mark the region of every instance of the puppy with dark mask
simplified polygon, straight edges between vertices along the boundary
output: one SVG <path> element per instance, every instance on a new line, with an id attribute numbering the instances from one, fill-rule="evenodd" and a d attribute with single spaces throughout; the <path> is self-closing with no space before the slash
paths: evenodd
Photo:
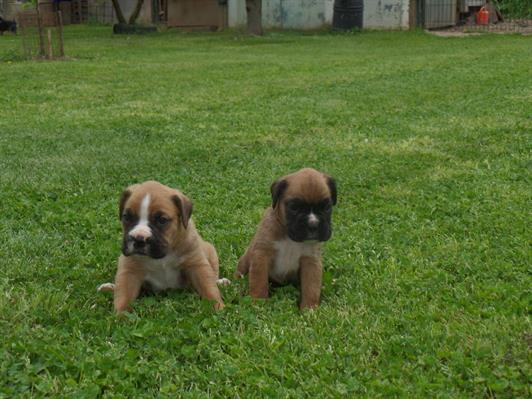
<path id="1" fill-rule="evenodd" d="M 230 282 L 226 279 L 218 279 L 219 269 L 218 257 L 215 248 L 209 243 L 203 240 L 197 231 L 191 217 L 193 205 L 189 198 L 182 193 L 154 181 L 150 181 L 131 186 L 122 193 L 119 206 L 119 214 L 123 230 L 122 253 L 118 261 L 118 269 L 114 283 L 101 284 L 98 291 L 114 291 L 114 306 L 118 313 L 130 310 L 131 303 L 138 297 L 141 290 L 156 292 L 171 289 L 192 287 L 201 297 L 215 302 L 215 309 L 223 308 L 223 302 L 217 284 L 225 284 Z"/>
<path id="2" fill-rule="evenodd" d="M 330 239 L 332 207 L 336 204 L 337 199 L 336 184 L 333 178 L 311 168 L 306 168 L 275 181 L 271 186 L 272 206 L 267 209 L 252 241 L 246 252 L 239 260 L 235 277 L 242 277 L 249 273 L 249 287 L 250 295 L 255 298 L 267 298 L 269 294 L 269 282 L 279 285 L 292 283 L 300 286 L 300 309 L 311 308 L 319 306 L 322 277 L 321 243 Z"/>

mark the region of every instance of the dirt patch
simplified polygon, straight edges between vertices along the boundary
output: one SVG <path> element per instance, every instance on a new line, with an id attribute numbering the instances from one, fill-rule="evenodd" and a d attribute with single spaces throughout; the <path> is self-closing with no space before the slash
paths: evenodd
<path id="1" fill-rule="evenodd" d="M 426 32 L 433 35 L 441 37 L 463 37 L 477 35 L 482 34 L 478 32 L 472 33 L 465 32 L 461 31 L 443 30 L 425 30 L 425 32 Z"/>

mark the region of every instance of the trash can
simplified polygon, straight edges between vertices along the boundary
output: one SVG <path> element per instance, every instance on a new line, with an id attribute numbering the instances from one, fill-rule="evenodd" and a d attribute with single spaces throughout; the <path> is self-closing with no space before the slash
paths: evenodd
<path id="1" fill-rule="evenodd" d="M 363 0 L 335 0 L 333 16 L 333 29 L 338 30 L 343 30 L 362 29 L 363 25 Z"/>

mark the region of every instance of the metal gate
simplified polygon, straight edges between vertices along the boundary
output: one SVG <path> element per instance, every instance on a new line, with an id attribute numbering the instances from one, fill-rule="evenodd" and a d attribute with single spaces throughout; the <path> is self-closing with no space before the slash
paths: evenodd
<path id="1" fill-rule="evenodd" d="M 455 25 L 458 21 L 459 12 L 457 5 L 457 0 L 417 0 L 417 25 L 426 29 L 431 29 L 447 27 Z"/>

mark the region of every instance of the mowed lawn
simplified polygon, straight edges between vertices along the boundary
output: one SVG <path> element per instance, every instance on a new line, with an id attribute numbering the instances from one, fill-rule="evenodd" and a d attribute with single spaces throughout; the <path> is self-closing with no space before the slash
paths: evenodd
<path id="1" fill-rule="evenodd" d="M 531 256 L 532 42 L 530 37 L 489 35 L 461 38 L 438 38 L 419 32 L 373 32 L 347 35 L 271 33 L 262 38 L 248 38 L 237 33 L 207 34 L 162 33 L 150 36 L 112 36 L 110 27 L 77 27 L 66 31 L 67 62 L 25 62 L 18 60 L 19 37 L 0 36 L 0 397 L 339 397 L 528 397 L 531 393 Z M 297 307 L 297 288 L 276 288 L 268 301 L 254 303 L 246 296 L 247 280 L 222 288 L 227 307 L 218 314 L 191 292 L 175 292 L 139 299 L 129 317 L 113 316 L 111 296 L 95 292 L 98 284 L 112 280 L 120 251 L 119 194 L 129 184 L 153 178 L 181 190 L 194 199 L 194 218 L 201 234 L 216 245 L 221 261 L 221 275 L 230 278 L 270 199 L 270 185 L 278 176 L 310 165 L 336 177 L 339 191 L 332 239 L 324 246 L 324 278 L 321 308 L 301 314 Z"/>

